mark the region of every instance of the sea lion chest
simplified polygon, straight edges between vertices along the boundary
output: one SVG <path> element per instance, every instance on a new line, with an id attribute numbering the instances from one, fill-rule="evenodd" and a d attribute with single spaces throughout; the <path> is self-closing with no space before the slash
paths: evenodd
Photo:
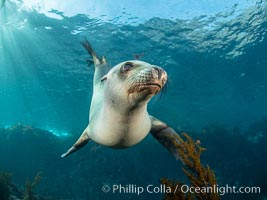
<path id="1" fill-rule="evenodd" d="M 134 112 L 124 113 L 123 114 L 115 110 L 108 108 L 110 107 L 103 106 L 99 111 L 99 112 L 91 119 L 95 121 L 91 124 L 95 125 L 91 129 L 90 138 L 99 144 L 115 148 L 124 148 L 132 146 L 140 142 L 149 132 L 151 128 L 151 121 L 148 114 L 146 110 L 139 110 Z"/>

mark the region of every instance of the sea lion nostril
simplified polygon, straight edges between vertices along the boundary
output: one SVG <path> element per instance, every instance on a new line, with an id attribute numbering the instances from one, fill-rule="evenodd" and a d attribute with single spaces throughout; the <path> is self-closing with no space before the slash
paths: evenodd
<path id="1" fill-rule="evenodd" d="M 157 67 L 153 67 L 153 70 L 155 70 L 159 73 L 161 73 L 161 69 Z"/>
<path id="2" fill-rule="evenodd" d="M 153 77 L 158 79 L 159 81 L 161 78 L 163 70 L 161 68 L 157 67 L 153 67 L 152 69 Z"/>

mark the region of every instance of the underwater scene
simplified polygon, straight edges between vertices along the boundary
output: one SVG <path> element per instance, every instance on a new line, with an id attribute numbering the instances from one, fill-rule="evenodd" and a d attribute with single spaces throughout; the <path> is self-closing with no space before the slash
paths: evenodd
<path id="1" fill-rule="evenodd" d="M 0 200 L 72 200 L 133 199 L 155 200 L 159 199 L 172 200 L 262 200 L 267 199 L 267 20 L 267 0 L 183 0 L 175 1 L 153 0 L 149 1 L 141 0 L 126 1 L 118 0 L 69 0 L 65 1 L 41 0 L 0 0 Z"/>

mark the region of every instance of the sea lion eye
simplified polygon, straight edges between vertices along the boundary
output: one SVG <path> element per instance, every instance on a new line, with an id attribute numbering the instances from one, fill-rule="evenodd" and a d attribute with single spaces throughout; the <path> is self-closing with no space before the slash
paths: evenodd
<path id="1" fill-rule="evenodd" d="M 131 63 L 126 63 L 122 66 L 121 70 L 122 72 L 126 72 L 130 70 L 133 66 L 133 64 Z"/>

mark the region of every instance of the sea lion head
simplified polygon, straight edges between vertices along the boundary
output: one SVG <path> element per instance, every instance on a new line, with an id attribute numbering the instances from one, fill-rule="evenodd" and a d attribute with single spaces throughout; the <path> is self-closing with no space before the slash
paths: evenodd
<path id="1" fill-rule="evenodd" d="M 134 60 L 130 61 L 123 62 L 117 65 L 110 70 L 106 76 L 102 79 L 105 85 L 105 93 L 110 102 L 117 106 L 119 105 L 121 106 L 126 105 L 131 107 L 135 107 L 141 104 L 147 103 L 154 95 L 158 94 L 167 82 L 167 73 L 161 68 L 157 66 L 141 61 Z"/>

